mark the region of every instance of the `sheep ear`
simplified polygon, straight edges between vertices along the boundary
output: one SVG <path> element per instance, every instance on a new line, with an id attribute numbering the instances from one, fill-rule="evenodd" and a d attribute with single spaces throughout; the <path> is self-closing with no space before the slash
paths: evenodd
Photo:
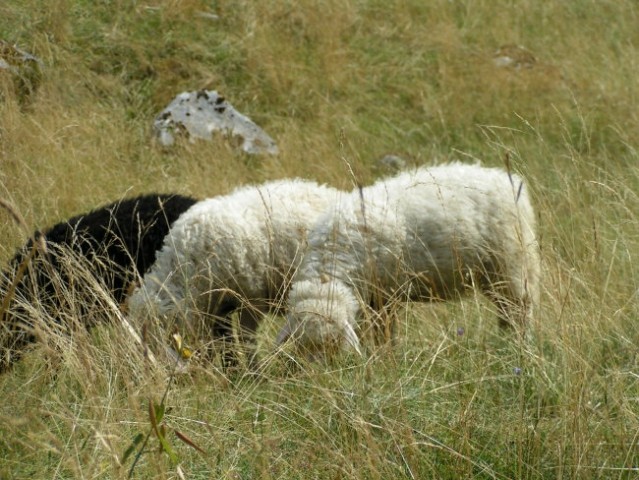
<path id="1" fill-rule="evenodd" d="M 360 347 L 360 343 L 356 333 L 350 323 L 346 323 L 344 328 L 345 328 L 346 339 L 348 343 L 360 356 L 362 355 Z"/>
<path id="2" fill-rule="evenodd" d="M 287 321 L 285 325 L 280 331 L 277 336 L 276 343 L 277 345 L 281 345 L 285 343 L 290 337 L 292 333 L 291 323 Z"/>

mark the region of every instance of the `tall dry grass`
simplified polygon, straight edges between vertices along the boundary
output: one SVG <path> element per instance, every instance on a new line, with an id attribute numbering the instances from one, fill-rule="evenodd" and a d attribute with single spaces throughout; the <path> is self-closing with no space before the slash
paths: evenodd
<path id="1" fill-rule="evenodd" d="M 305 364 L 291 371 L 285 359 L 273 355 L 272 340 L 282 319 L 266 318 L 259 347 L 265 362 L 263 374 L 226 376 L 203 365 L 170 383 L 161 425 L 176 457 L 173 462 L 154 434 L 132 472 L 135 478 L 555 478 L 634 478 L 639 464 L 638 439 L 637 288 L 639 155 L 637 6 L 632 2 L 434 1 L 236 1 L 108 2 L 9 0 L 0 4 L 0 37 L 35 53 L 44 63 L 41 85 L 27 107 L 11 96 L 11 80 L 0 81 L 6 99 L 0 106 L 0 196 L 14 205 L 34 230 L 120 197 L 155 190 L 212 196 L 244 183 L 288 176 L 309 177 L 348 189 L 356 181 L 366 183 L 381 174 L 375 160 L 391 152 L 417 165 L 454 158 L 500 166 L 506 153 L 530 186 L 538 215 L 544 270 L 542 305 L 532 327 L 535 341 L 522 344 L 499 334 L 491 306 L 477 295 L 452 304 L 399 307 L 399 329 L 395 347 L 369 350 L 365 358 L 341 358 L 331 365 Z M 135 340 L 117 323 L 117 309 L 100 285 L 89 285 L 102 326 L 85 332 L 82 293 L 71 290 L 60 327 L 35 304 L 27 305 L 39 324 L 42 343 L 0 379 L 0 478 L 126 478 L 135 456 L 123 457 L 138 435 L 152 431 L 149 401 L 158 406 L 168 386 L 165 371 L 149 365 Z M 167 153 L 150 142 L 152 119 L 179 91 L 215 88 L 277 140 L 282 154 L 272 159 L 243 156 L 226 142 L 183 144 Z M 27 236 L 4 211 L 0 212 L 0 255 L 5 263 Z M 529 58 L 519 66 L 497 68 L 493 59 L 500 48 Z M 176 437 L 175 430 L 189 437 L 205 454 Z M 80 265 L 77 276 L 90 280 Z"/>

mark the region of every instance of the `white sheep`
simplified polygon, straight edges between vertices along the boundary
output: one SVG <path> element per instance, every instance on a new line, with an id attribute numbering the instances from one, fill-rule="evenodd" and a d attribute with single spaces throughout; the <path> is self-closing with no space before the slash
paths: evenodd
<path id="1" fill-rule="evenodd" d="M 501 169 L 456 163 L 451 163 L 399 174 L 352 193 L 320 219 L 309 235 L 309 247 L 291 283 L 286 324 L 279 333 L 277 341 L 280 345 L 291 337 L 311 352 L 324 351 L 331 345 L 360 352 L 357 328 L 364 309 L 371 307 L 379 312 L 391 298 L 422 300 L 449 299 L 475 283 L 498 305 L 501 325 L 518 324 L 524 326 L 538 297 L 540 264 L 538 246 L 535 236 L 535 218 L 527 193 L 520 178 Z"/>
<path id="2" fill-rule="evenodd" d="M 183 322 L 192 331 L 197 331 L 196 313 L 204 313 L 208 320 L 204 325 L 206 337 L 224 341 L 223 347 L 227 348 L 232 335 L 230 316 L 233 311 L 239 310 L 239 322 L 247 339 L 255 332 L 262 311 L 277 310 L 291 277 L 303 255 L 307 242 L 307 233 L 320 214 L 343 193 L 335 189 L 309 181 L 296 179 L 275 181 L 261 185 L 241 187 L 227 195 L 208 199 L 195 204 L 174 223 L 154 264 L 144 277 L 142 286 L 133 293 L 129 300 L 129 311 L 133 320 L 139 322 L 148 316 L 159 316 L 167 324 L 172 321 Z M 235 363 L 235 357 L 230 353 L 224 360 Z"/>

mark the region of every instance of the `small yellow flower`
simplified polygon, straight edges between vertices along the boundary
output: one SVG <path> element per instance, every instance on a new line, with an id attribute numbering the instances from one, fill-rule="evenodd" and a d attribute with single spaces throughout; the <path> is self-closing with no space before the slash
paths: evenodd
<path id="1" fill-rule="evenodd" d="M 188 360 L 193 356 L 193 351 L 189 347 L 185 345 L 181 336 L 179 333 L 174 333 L 172 336 L 173 343 L 176 351 L 182 360 Z"/>

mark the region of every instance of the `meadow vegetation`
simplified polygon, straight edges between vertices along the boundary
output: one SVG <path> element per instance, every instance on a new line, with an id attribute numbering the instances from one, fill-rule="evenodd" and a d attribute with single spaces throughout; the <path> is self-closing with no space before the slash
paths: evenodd
<path id="1" fill-rule="evenodd" d="M 627 479 L 639 476 L 639 273 L 633 265 L 639 254 L 639 7 L 634 1 L 379 0 L 174 0 L 168 1 L 4 0 L 0 5 L 0 38 L 33 53 L 44 62 L 39 87 L 26 103 L 18 100 L 12 78 L 0 71 L 0 197 L 14 205 L 30 229 L 46 226 L 121 197 L 155 191 L 211 197 L 246 183 L 298 176 L 349 189 L 383 175 L 377 160 L 387 154 L 400 155 L 416 166 L 454 159 L 502 167 L 506 159 L 526 179 L 537 214 L 544 269 L 541 306 L 530 329 L 532 340 L 523 342 L 498 330 L 493 307 L 478 294 L 447 304 L 413 305 L 398 309 L 399 328 L 394 346 L 377 348 L 369 341 L 364 358 L 343 356 L 328 364 L 292 363 L 273 353 L 273 339 L 283 319 L 266 318 L 259 345 L 264 362 L 262 375 L 228 374 L 195 359 L 191 373 L 171 378 L 148 362 L 118 320 L 118 307 L 96 286 L 90 316 L 105 325 L 89 333 L 76 327 L 63 334 L 42 315 L 41 343 L 0 380 L 0 478 L 256 478 Z M 152 142 L 152 120 L 181 90 L 216 89 L 277 140 L 279 156 L 250 157 L 225 140 L 179 144 L 167 151 Z M 0 210 L 0 257 L 3 267 L 29 235 L 8 213 Z M 68 325 L 85 322 L 74 291 L 69 291 Z M 163 449 L 153 431 L 140 458 L 138 439 L 157 428 L 171 447 Z M 500 55 L 516 60 L 508 66 L 495 61 Z"/>

